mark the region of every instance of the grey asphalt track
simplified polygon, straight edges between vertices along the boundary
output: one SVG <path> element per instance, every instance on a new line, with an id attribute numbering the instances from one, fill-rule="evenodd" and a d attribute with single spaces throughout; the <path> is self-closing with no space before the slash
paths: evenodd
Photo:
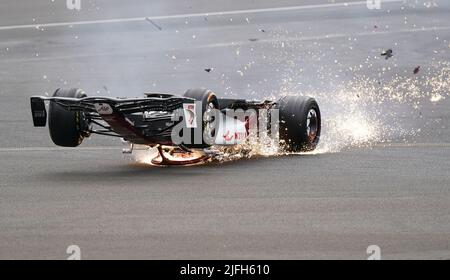
<path id="1" fill-rule="evenodd" d="M 83 1 L 81 11 L 67 10 L 65 1 L 23 0 L 3 0 L 0 8 L 0 259 L 67 259 L 66 248 L 73 244 L 80 246 L 83 259 L 210 259 L 366 259 L 368 245 L 379 245 L 383 259 L 450 259 L 450 98 L 446 73 L 441 74 L 440 102 L 431 102 L 426 87 L 418 91 L 424 95 L 398 104 L 373 102 L 364 112 L 373 113 L 383 126 L 398 126 L 398 130 L 367 141 L 347 141 L 346 132 L 336 133 L 329 120 L 346 113 L 352 114 L 353 104 L 334 102 L 343 98 L 334 89 L 352 83 L 355 76 L 384 81 L 411 76 L 425 82 L 438 75 L 450 57 L 450 3 L 446 1 L 384 1 L 380 10 L 370 10 L 363 1 L 210 1 L 142 1 Z M 159 168 L 140 164 L 121 154 L 121 144 L 114 139 L 99 137 L 87 140 L 79 149 L 54 148 L 46 129 L 33 128 L 29 106 L 29 96 L 51 94 L 57 87 L 83 87 L 91 95 L 138 96 L 147 91 L 182 93 L 190 87 L 209 87 L 222 96 L 257 98 L 276 97 L 292 90 L 317 96 L 326 124 L 320 154 L 262 157 L 188 167 Z M 394 48 L 394 57 L 386 61 L 378 55 L 385 48 Z M 395 88 L 402 97 L 414 88 L 402 86 Z M 415 77 L 412 70 L 421 65 L 421 72 Z M 340 149 L 326 150 L 330 143 Z M 394 110 L 396 119 L 387 113 Z M 414 134 L 400 132 L 413 129 Z M 209 74 L 204 68 L 214 68 Z"/>

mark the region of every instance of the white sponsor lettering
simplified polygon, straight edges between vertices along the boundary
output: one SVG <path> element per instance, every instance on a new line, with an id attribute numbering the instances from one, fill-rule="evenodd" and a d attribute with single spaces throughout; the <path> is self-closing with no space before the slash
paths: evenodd
<path id="1" fill-rule="evenodd" d="M 197 119 L 196 108 L 196 104 L 183 104 L 184 114 L 186 126 L 188 128 L 197 128 Z"/>

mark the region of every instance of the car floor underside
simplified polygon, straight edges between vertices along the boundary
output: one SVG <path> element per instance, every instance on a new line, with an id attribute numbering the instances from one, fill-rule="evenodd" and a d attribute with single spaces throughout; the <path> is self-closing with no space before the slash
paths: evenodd
<path id="1" fill-rule="evenodd" d="M 147 98 L 134 98 L 130 99 L 120 98 L 98 97 L 74 98 L 52 97 L 31 97 L 31 104 L 33 119 L 35 126 L 45 126 L 47 115 L 45 102 L 53 102 L 71 112 L 82 112 L 89 125 L 86 135 L 95 134 L 123 138 L 124 140 L 132 143 L 152 146 L 157 145 L 173 145 L 171 138 L 172 129 L 178 124 L 183 121 L 183 117 L 174 121 L 174 112 L 179 109 L 183 109 L 183 104 L 194 104 L 195 100 L 190 98 L 164 94 L 147 94 Z M 243 99 L 224 99 L 218 99 L 219 108 L 222 112 L 239 109 L 246 111 L 251 109 L 256 111 L 272 107 L 274 103 L 270 101 L 247 101 Z"/>

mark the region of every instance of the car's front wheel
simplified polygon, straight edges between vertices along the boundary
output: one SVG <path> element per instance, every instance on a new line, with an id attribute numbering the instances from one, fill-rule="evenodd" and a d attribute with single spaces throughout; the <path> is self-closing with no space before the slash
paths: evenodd
<path id="1" fill-rule="evenodd" d="M 288 152 L 305 152 L 315 150 L 319 142 L 321 133 L 321 113 L 318 105 L 315 99 L 301 96 L 287 96 L 282 98 L 281 98 L 277 104 L 277 108 L 279 109 L 280 123 L 280 141 L 284 149 Z"/>

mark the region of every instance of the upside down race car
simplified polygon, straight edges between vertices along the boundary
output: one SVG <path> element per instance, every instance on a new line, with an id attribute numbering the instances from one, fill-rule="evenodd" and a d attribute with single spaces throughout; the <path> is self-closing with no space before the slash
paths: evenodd
<path id="1" fill-rule="evenodd" d="M 130 146 L 123 152 L 132 154 L 134 145 L 142 145 L 157 149 L 158 154 L 151 163 L 162 165 L 181 165 L 198 163 L 212 156 L 211 146 L 236 146 L 251 140 L 252 136 L 259 138 L 268 136 L 276 140 L 286 152 L 301 152 L 314 150 L 319 142 L 321 129 L 321 116 L 319 106 L 313 98 L 298 96 L 286 96 L 277 101 L 251 101 L 239 99 L 218 98 L 212 91 L 204 89 L 190 89 L 182 96 L 158 93 L 148 93 L 141 98 L 88 97 L 82 89 L 58 89 L 52 97 L 38 96 L 31 97 L 31 108 L 34 127 L 45 127 L 48 123 L 50 135 L 54 144 L 64 147 L 77 147 L 82 143 L 83 139 L 95 134 L 121 138 Z"/>

